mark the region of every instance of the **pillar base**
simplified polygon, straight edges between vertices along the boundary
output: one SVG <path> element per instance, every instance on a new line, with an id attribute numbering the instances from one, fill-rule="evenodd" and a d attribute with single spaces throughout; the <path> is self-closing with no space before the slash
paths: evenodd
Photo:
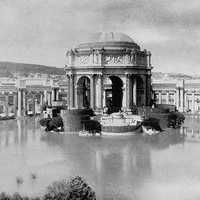
<path id="1" fill-rule="evenodd" d="M 103 113 L 103 109 L 101 108 L 96 108 L 94 111 L 95 114 L 98 115 L 102 115 Z"/>

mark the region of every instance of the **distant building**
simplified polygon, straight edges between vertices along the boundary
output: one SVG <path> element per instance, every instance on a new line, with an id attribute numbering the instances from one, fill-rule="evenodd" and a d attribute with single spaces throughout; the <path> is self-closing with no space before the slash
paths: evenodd
<path id="1" fill-rule="evenodd" d="M 45 104 L 49 106 L 60 105 L 67 105 L 65 91 L 67 94 L 66 87 L 63 82 L 60 88 L 58 82 L 56 82 L 52 79 L 42 78 L 17 78 L 19 79 L 11 78 L 0 78 L 0 116 L 7 116 L 11 115 L 24 116 L 28 114 L 41 114 L 42 106 Z"/>
<path id="2" fill-rule="evenodd" d="M 190 113 L 200 112 L 200 80 L 153 80 L 152 87 L 155 95 L 156 103 L 161 104 L 169 104 L 176 105 L 176 106 L 179 111 L 192 112 Z"/>

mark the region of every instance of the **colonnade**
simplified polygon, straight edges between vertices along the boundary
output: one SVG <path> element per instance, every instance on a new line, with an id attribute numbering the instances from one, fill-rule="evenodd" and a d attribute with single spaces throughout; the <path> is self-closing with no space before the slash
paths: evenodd
<path id="1" fill-rule="evenodd" d="M 112 89 L 112 84 L 107 87 L 106 84 L 106 80 L 113 76 L 117 77 L 122 83 L 122 103 L 121 107 L 124 109 L 130 109 L 132 106 L 137 105 L 148 105 L 150 102 L 151 97 L 151 93 L 148 89 L 147 84 L 148 86 L 148 82 L 151 77 L 147 75 L 119 74 L 121 75 L 108 75 L 100 73 L 95 73 L 97 74 L 69 74 L 67 75 L 68 81 L 68 105 L 69 109 L 73 109 L 82 108 L 79 103 L 78 92 L 78 82 L 80 78 L 85 77 L 89 80 L 90 84 L 90 98 L 89 96 L 90 103 L 90 107 L 95 110 L 98 111 L 103 110 L 103 109 L 106 105 L 106 92 L 108 88 Z M 143 88 L 138 89 L 137 85 L 141 80 Z M 139 94 L 138 90 L 141 89 L 140 93 Z M 149 90 L 151 89 L 149 86 Z M 138 97 L 140 94 L 140 98 Z"/>
<path id="2" fill-rule="evenodd" d="M 156 103 L 161 104 L 166 104 L 175 105 L 179 111 L 183 112 L 184 111 L 191 111 L 192 113 L 196 111 L 200 111 L 200 94 L 197 92 L 193 90 L 191 91 L 184 91 L 183 89 L 179 88 L 177 88 L 177 89 L 169 91 L 170 90 L 155 90 L 154 88 L 155 95 L 156 93 Z"/>
<path id="3" fill-rule="evenodd" d="M 53 106 L 55 102 L 59 101 L 59 92 L 58 88 L 54 88 L 50 90 L 44 90 L 40 91 L 34 90 L 35 91 L 29 90 L 25 88 L 18 88 L 15 92 L 5 93 L 4 92 L 1 96 L 2 98 L 0 102 L 1 109 L 0 114 L 2 116 L 6 116 L 15 115 L 20 117 L 29 114 L 37 114 L 41 113 L 42 107 L 45 104 L 49 106 Z"/>
<path id="4" fill-rule="evenodd" d="M 36 91 L 31 91 L 29 92 L 25 89 L 18 88 L 17 97 L 18 98 L 17 103 L 17 116 L 25 116 L 25 115 L 30 113 L 33 114 L 39 114 L 41 113 L 41 109 L 44 104 L 49 105 L 47 106 L 52 106 L 54 101 L 60 100 L 59 99 L 59 93 L 57 88 L 53 88 L 52 90 Z M 29 107 L 31 106 L 32 108 Z"/>

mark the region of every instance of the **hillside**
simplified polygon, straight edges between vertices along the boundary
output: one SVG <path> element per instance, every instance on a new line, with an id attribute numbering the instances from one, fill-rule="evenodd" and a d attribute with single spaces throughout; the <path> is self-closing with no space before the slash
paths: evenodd
<path id="1" fill-rule="evenodd" d="M 65 74 L 64 70 L 64 66 L 63 68 L 53 67 L 43 65 L 31 64 L 20 63 L 8 62 L 0 62 L 0 77 L 14 77 L 17 75 L 28 77 L 30 74 L 46 74 L 51 76 L 54 75 L 63 75 Z M 154 80 L 159 79 L 174 79 L 178 80 L 183 79 L 187 80 L 196 79 L 200 79 L 200 76 L 198 75 L 195 76 L 183 74 L 181 73 L 170 73 L 156 72 L 152 72 L 152 77 Z"/>
<path id="2" fill-rule="evenodd" d="M 64 70 L 63 68 L 51 67 L 43 65 L 31 64 L 20 63 L 8 62 L 0 62 L 0 76 L 3 77 L 12 77 L 15 75 L 13 74 L 18 74 L 21 76 L 27 76 L 32 73 L 34 74 L 38 73 L 42 74 L 59 75 L 65 75 Z"/>

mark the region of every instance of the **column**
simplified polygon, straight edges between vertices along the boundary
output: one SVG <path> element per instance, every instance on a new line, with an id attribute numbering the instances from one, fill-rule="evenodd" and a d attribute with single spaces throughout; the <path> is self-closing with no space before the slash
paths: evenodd
<path id="1" fill-rule="evenodd" d="M 77 109 L 81 106 L 78 105 L 78 85 L 77 84 L 75 84 L 75 91 L 74 91 L 74 97 L 75 99 L 74 100 L 75 101 L 75 107 Z M 76 83 L 76 82 L 75 82 Z"/>
<path id="2" fill-rule="evenodd" d="M 34 114 L 33 112 L 34 116 L 37 112 L 37 99 L 35 97 L 33 102 L 34 104 Z"/>
<path id="3" fill-rule="evenodd" d="M 101 66 L 103 67 L 104 65 L 104 51 L 105 51 L 103 47 L 99 52 L 99 61 Z"/>
<path id="4" fill-rule="evenodd" d="M 136 77 L 134 77 L 133 82 L 133 105 L 137 105 L 137 82 Z"/>
<path id="5" fill-rule="evenodd" d="M 74 87 L 74 79 L 73 81 L 74 78 L 72 74 L 70 77 L 70 108 L 73 108 L 74 106 L 74 89 L 73 91 Z"/>
<path id="6" fill-rule="evenodd" d="M 20 117 L 22 116 L 22 93 L 21 89 L 18 89 L 18 107 L 17 116 Z"/>
<path id="7" fill-rule="evenodd" d="M 126 88 L 126 108 L 129 109 L 130 107 L 130 74 L 127 74 L 126 77 L 126 82 L 125 80 L 126 84 L 125 86 Z"/>
<path id="8" fill-rule="evenodd" d="M 18 94 L 14 93 L 14 112 L 16 116 L 17 112 L 16 114 L 17 109 L 16 111 L 17 105 L 17 95 Z"/>
<path id="9" fill-rule="evenodd" d="M 71 76 L 67 75 L 67 84 L 68 82 L 67 89 L 67 102 L 68 110 L 70 107 L 70 95 L 71 97 L 70 88 L 70 77 Z"/>
<path id="10" fill-rule="evenodd" d="M 49 91 L 47 94 L 48 104 L 49 107 L 51 104 L 51 93 Z"/>
<path id="11" fill-rule="evenodd" d="M 180 106 L 179 103 L 179 94 L 180 96 L 179 88 L 177 88 L 176 91 L 176 106 L 178 110 Z"/>
<path id="12" fill-rule="evenodd" d="M 41 91 L 40 96 L 40 106 L 42 106 L 44 102 L 43 101 L 43 93 Z"/>
<path id="13" fill-rule="evenodd" d="M 91 75 L 90 78 L 90 106 L 93 110 L 94 108 L 94 75 Z"/>
<path id="14" fill-rule="evenodd" d="M 99 105 L 102 110 L 103 108 L 103 76 L 101 73 L 99 76 L 100 83 L 99 81 L 100 85 L 99 83 L 99 90 L 100 102 L 99 100 L 100 104 L 101 105 Z"/>
<path id="15" fill-rule="evenodd" d="M 184 111 L 188 110 L 188 105 L 187 98 L 188 100 L 187 95 L 187 94 L 184 90 Z"/>
<path id="16" fill-rule="evenodd" d="M 78 87 L 77 82 L 78 78 L 76 74 L 74 77 L 74 106 L 77 110 L 79 108 L 78 101 Z"/>
<path id="17" fill-rule="evenodd" d="M 52 88 L 52 95 L 51 97 L 52 105 L 55 100 L 55 90 L 56 89 Z"/>
<path id="18" fill-rule="evenodd" d="M 56 101 L 59 101 L 59 89 L 56 89 Z"/>
<path id="19" fill-rule="evenodd" d="M 147 96 L 146 98 L 147 98 L 146 104 L 147 103 L 148 106 L 151 105 L 152 101 L 152 97 L 153 99 L 152 95 L 152 91 L 151 78 L 151 74 L 148 74 L 147 77 L 147 94 L 146 92 Z"/>
<path id="20" fill-rule="evenodd" d="M 137 52 L 135 51 L 133 55 L 134 57 L 134 64 L 137 65 Z"/>
<path id="21" fill-rule="evenodd" d="M 98 74 L 96 75 L 95 90 L 95 108 L 98 110 L 102 109 L 102 98 L 103 100 L 102 96 L 103 92 L 102 91 L 102 74 Z"/>
<path id="22" fill-rule="evenodd" d="M 8 93 L 5 97 L 5 102 L 6 100 L 5 105 L 5 113 L 7 117 L 9 113 L 8 114 L 9 111 L 8 110 L 9 106 L 8 101 L 8 95 L 9 95 Z"/>
<path id="23" fill-rule="evenodd" d="M 123 93 L 122 98 L 122 107 L 123 109 L 126 108 L 126 104 L 127 94 L 126 81 L 126 77 L 125 80 L 123 82 L 122 95 Z"/>
<path id="24" fill-rule="evenodd" d="M 158 103 L 161 104 L 162 102 L 162 95 L 160 90 L 158 94 L 159 94 L 158 97 L 158 101 L 159 99 Z"/>
<path id="25" fill-rule="evenodd" d="M 103 87 L 103 99 L 102 102 L 103 100 L 102 104 L 104 108 L 106 105 L 106 91 Z"/>
<path id="26" fill-rule="evenodd" d="M 181 111 L 184 111 L 184 93 L 183 88 L 181 88 L 180 93 L 180 107 Z"/>
<path id="27" fill-rule="evenodd" d="M 22 94 L 23 98 L 23 101 L 22 99 L 23 105 L 23 113 L 24 117 L 26 114 L 26 91 L 24 89 Z"/>
<path id="28" fill-rule="evenodd" d="M 192 113 L 196 112 L 195 111 L 195 95 L 193 90 L 192 95 Z"/>
<path id="29" fill-rule="evenodd" d="M 44 103 L 48 102 L 47 101 L 47 90 L 44 90 Z"/>
<path id="30" fill-rule="evenodd" d="M 169 104 L 169 92 L 167 90 L 166 97 L 166 104 Z"/>

